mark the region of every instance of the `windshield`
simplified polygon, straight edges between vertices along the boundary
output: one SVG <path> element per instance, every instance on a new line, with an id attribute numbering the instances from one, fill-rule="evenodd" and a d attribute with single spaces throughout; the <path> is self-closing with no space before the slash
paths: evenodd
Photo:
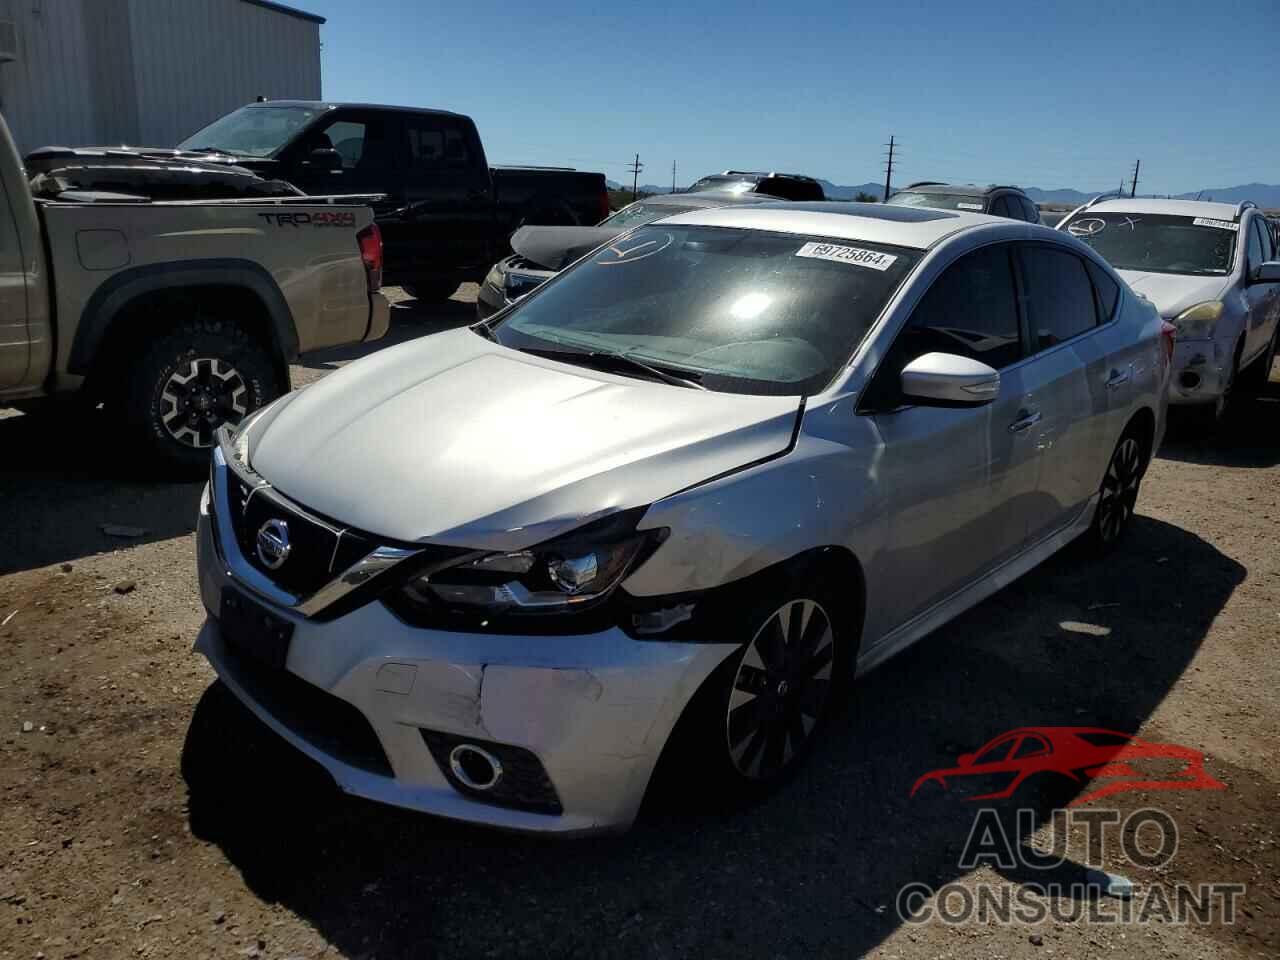
<path id="1" fill-rule="evenodd" d="M 262 105 L 255 104 L 243 107 L 220 118 L 178 144 L 179 149 L 196 151 L 213 150 L 249 157 L 266 157 L 274 153 L 291 140 L 296 133 L 322 112 L 321 108 Z"/>
<path id="2" fill-rule="evenodd" d="M 756 187 L 757 180 L 753 178 L 745 178 L 734 176 L 717 175 L 701 178 L 690 187 L 688 192 L 699 192 L 717 190 L 740 194 L 750 192 Z"/>
<path id="3" fill-rule="evenodd" d="M 1238 224 L 1231 221 L 1183 216 L 1084 211 L 1064 225 L 1063 229 L 1090 245 L 1115 268 L 1136 271 L 1196 275 L 1227 275 L 1233 266 Z"/>
<path id="4" fill-rule="evenodd" d="M 626 206 L 601 222 L 598 226 L 625 227 L 629 228 L 645 224 L 661 218 L 674 215 L 695 209 L 697 207 L 672 204 L 655 204 L 641 201 Z"/>
<path id="5" fill-rule="evenodd" d="M 895 205 L 981 212 L 985 212 L 985 199 L 980 196 L 945 193 L 930 193 L 911 191 L 901 191 L 890 197 L 886 204 Z"/>
<path id="6" fill-rule="evenodd" d="M 493 331 L 499 342 L 516 349 L 625 354 L 679 375 L 695 378 L 708 389 L 735 393 L 789 395 L 811 394 L 824 388 L 848 361 L 892 294 L 922 256 L 921 251 L 850 240 L 829 241 L 806 236 L 703 226 L 667 227 L 650 224 L 602 248 L 518 304 Z"/>

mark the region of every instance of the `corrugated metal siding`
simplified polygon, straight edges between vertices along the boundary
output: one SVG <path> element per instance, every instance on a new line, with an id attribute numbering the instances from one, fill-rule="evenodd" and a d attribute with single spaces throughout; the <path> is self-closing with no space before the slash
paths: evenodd
<path id="1" fill-rule="evenodd" d="M 272 99 L 319 99 L 321 95 L 319 25 L 238 0 L 130 0 L 130 19 L 139 111 L 140 141 L 164 146 L 178 141 L 219 116 L 262 95 Z"/>
<path id="2" fill-rule="evenodd" d="M 319 99 L 321 95 L 319 24 L 237 0 L 0 0 L 0 15 L 16 21 L 19 46 L 19 61 L 0 65 L 0 106 L 23 153 L 42 145 L 118 144 L 170 145 L 254 97 Z"/>
<path id="3" fill-rule="evenodd" d="M 41 145 L 86 143 L 98 140 L 93 106 L 89 99 L 90 80 L 82 0 L 3 0 L 0 4 L 0 16 L 15 20 L 18 40 L 18 61 L 0 64 L 0 107 L 21 150 L 25 151 Z"/>

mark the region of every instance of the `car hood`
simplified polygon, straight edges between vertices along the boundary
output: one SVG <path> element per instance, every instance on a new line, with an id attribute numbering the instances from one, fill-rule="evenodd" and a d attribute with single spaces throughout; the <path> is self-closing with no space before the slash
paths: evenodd
<path id="1" fill-rule="evenodd" d="M 1124 270 L 1116 271 L 1133 290 L 1152 302 L 1157 308 L 1162 317 L 1172 318 L 1191 306 L 1203 302 L 1220 298 L 1227 285 L 1227 278 L 1220 276 L 1209 277 Z"/>
<path id="2" fill-rule="evenodd" d="M 379 351 L 286 398 L 249 430 L 250 465 L 280 492 L 316 512 L 379 536 L 402 541 L 427 540 L 478 549 L 520 549 L 616 511 L 639 506 L 790 449 L 802 398 L 746 396 L 701 391 L 588 370 L 528 355 L 493 343 L 465 328 Z"/>
<path id="3" fill-rule="evenodd" d="M 510 242 L 513 251 L 533 263 L 555 271 L 560 270 L 602 244 L 625 232 L 626 228 L 608 227 L 553 226 L 527 226 L 519 229 L 512 236 Z"/>

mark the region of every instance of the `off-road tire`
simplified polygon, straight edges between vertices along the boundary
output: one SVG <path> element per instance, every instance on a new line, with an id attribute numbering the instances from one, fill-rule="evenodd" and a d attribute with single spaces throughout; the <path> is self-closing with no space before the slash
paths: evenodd
<path id="1" fill-rule="evenodd" d="M 197 477 L 207 470 L 213 441 L 212 430 L 228 421 L 235 422 L 281 395 L 282 387 L 268 348 L 231 319 L 205 317 L 183 321 L 150 343 L 128 369 L 122 389 L 123 411 L 129 435 L 141 457 L 156 469 L 176 476 Z M 180 393 L 184 377 L 193 388 L 214 380 L 200 403 L 208 406 L 198 411 L 185 394 L 176 397 L 179 403 L 190 403 L 200 422 L 176 422 L 187 419 L 176 414 L 175 391 Z M 174 434 L 185 426 L 181 440 Z"/>

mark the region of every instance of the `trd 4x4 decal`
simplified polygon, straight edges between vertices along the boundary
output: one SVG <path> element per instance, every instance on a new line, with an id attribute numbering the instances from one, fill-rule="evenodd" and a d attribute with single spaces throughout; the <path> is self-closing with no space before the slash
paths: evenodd
<path id="1" fill-rule="evenodd" d="M 336 226 L 341 227 L 354 227 L 356 223 L 355 211 L 322 211 L 314 213 L 302 212 L 261 213 L 257 214 L 266 220 L 268 224 L 279 227 L 290 226 L 296 228 L 305 226 L 324 227 Z"/>

